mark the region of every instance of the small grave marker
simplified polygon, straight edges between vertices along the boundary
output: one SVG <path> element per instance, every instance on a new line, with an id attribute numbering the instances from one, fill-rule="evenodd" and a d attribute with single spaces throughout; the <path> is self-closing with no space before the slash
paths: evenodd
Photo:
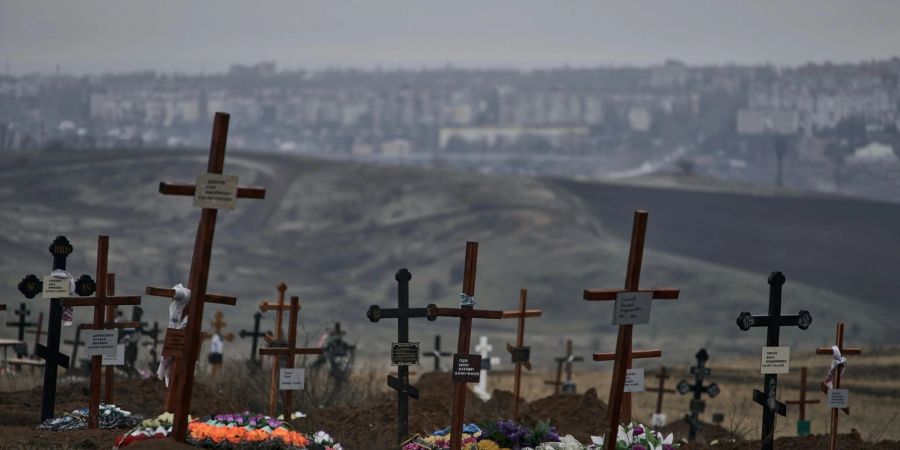
<path id="1" fill-rule="evenodd" d="M 258 339 L 270 334 L 269 332 L 260 332 L 260 322 L 262 317 L 262 313 L 257 311 L 254 315 L 254 324 L 253 331 L 240 330 L 239 335 L 242 339 L 249 337 L 251 338 L 251 356 L 250 360 L 253 367 L 259 367 L 260 361 L 257 355 Z"/>
<path id="2" fill-rule="evenodd" d="M 519 306 L 517 310 L 503 312 L 503 318 L 518 318 L 517 325 L 516 346 L 507 343 L 507 350 L 511 355 L 512 362 L 515 364 L 514 385 L 514 389 L 513 420 L 519 422 L 519 407 L 521 384 L 521 376 L 523 367 L 530 371 L 532 368 L 530 361 L 530 347 L 524 346 L 525 319 L 529 317 L 538 317 L 542 315 L 542 311 L 538 309 L 534 309 L 530 310 L 526 309 L 527 299 L 527 289 L 520 289 Z"/>
<path id="3" fill-rule="evenodd" d="M 711 375 L 711 370 L 706 366 L 709 356 L 705 349 L 702 349 L 695 355 L 697 362 L 696 366 L 691 367 L 691 374 L 693 374 L 695 379 L 693 385 L 689 384 L 685 379 L 679 382 L 677 388 L 680 394 L 684 395 L 689 392 L 693 392 L 693 397 L 690 404 L 690 414 L 684 416 L 690 427 L 688 441 L 693 442 L 696 438 L 697 433 L 702 429 L 702 425 L 699 419 L 699 415 L 705 411 L 705 402 L 701 399 L 701 395 L 705 393 L 711 398 L 715 398 L 720 392 L 718 385 L 714 383 L 705 386 L 703 382 L 707 376 Z"/>
<path id="4" fill-rule="evenodd" d="M 821 386 L 822 390 L 827 396 L 827 404 L 831 409 L 829 450 L 837 450 L 839 409 L 850 415 L 849 402 L 849 391 L 841 388 L 842 375 L 846 364 L 846 359 L 844 355 L 862 355 L 862 348 L 844 348 L 844 324 L 841 320 L 836 325 L 835 345 L 831 347 L 821 347 L 816 349 L 816 354 L 823 355 L 832 355 L 833 361 L 828 376 Z"/>
<path id="5" fill-rule="evenodd" d="M 799 436 L 804 436 L 810 434 L 811 430 L 811 425 L 810 421 L 807 421 L 805 413 L 807 404 L 816 404 L 820 403 L 820 399 L 807 399 L 807 367 L 801 367 L 800 389 L 799 400 L 788 400 L 784 403 L 788 405 L 799 405 L 799 416 L 797 424 L 797 432 Z"/>
<path id="6" fill-rule="evenodd" d="M 566 354 L 561 357 L 557 357 L 554 359 L 557 364 L 557 368 L 555 380 L 545 380 L 545 384 L 554 386 L 554 395 L 558 395 L 561 391 L 561 386 L 563 394 L 576 394 L 576 384 L 572 381 L 573 367 L 574 363 L 584 361 L 584 357 L 573 355 L 573 345 L 571 339 L 567 339 L 565 344 L 566 350 Z M 563 369 L 565 369 L 566 377 L 564 384 L 562 380 Z"/>
<path id="7" fill-rule="evenodd" d="M 655 375 L 659 381 L 658 388 L 650 387 L 646 389 L 649 392 L 657 392 L 657 399 L 655 412 L 651 419 L 652 425 L 657 428 L 665 426 L 666 422 L 666 418 L 662 411 L 663 402 L 663 398 L 666 393 L 674 393 L 677 391 L 665 388 L 666 380 L 670 378 L 668 374 L 665 366 L 661 366 L 659 373 Z"/>
<path id="8" fill-rule="evenodd" d="M 440 362 L 442 357 L 452 356 L 453 353 L 448 351 L 442 351 L 441 346 L 441 335 L 435 335 L 434 340 L 434 347 L 432 351 L 427 353 L 423 353 L 423 356 L 430 357 L 434 359 L 434 365 L 433 371 L 438 372 L 442 370 Z"/>
<path id="9" fill-rule="evenodd" d="M 6 326 L 11 327 L 17 327 L 17 340 L 23 342 L 24 350 L 20 347 L 16 348 L 17 357 L 22 358 L 27 355 L 27 345 L 24 345 L 26 328 L 32 326 L 37 325 L 33 322 L 28 322 L 27 317 L 32 313 L 27 308 L 26 302 L 21 302 L 19 308 L 15 310 L 15 314 L 19 318 L 15 321 L 10 321 L 6 323 Z"/>

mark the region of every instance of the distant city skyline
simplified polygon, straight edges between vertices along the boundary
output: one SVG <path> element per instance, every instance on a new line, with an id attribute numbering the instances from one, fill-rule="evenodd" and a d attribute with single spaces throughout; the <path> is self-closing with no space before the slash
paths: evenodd
<path id="1" fill-rule="evenodd" d="M 274 61 L 280 69 L 343 67 L 423 68 L 444 66 L 529 68 L 559 66 L 651 65 L 673 58 L 690 64 L 756 64 L 797 65 L 809 62 L 855 62 L 900 56 L 899 2 L 887 0 L 852 2 L 840 0 L 806 0 L 737 2 L 710 0 L 681 1 L 655 0 L 628 2 L 515 0 L 434 2 L 405 0 L 379 1 L 372 0 L 324 1 L 268 1 L 263 3 L 217 0 L 134 2 L 95 0 L 68 2 L 45 0 L 0 0 L 0 69 L 15 75 L 32 72 L 53 73 L 58 65 L 64 73 L 87 74 L 149 70 L 168 72 L 208 73 L 225 71 L 230 65 Z"/>

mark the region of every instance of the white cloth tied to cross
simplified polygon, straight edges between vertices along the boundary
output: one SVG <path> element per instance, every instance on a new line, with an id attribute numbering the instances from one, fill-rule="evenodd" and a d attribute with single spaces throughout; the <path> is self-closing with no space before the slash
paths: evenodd
<path id="1" fill-rule="evenodd" d="M 69 295 L 72 296 L 75 294 L 75 281 L 71 274 L 64 270 L 56 269 L 51 272 L 50 276 L 59 279 L 69 279 Z M 71 326 L 74 320 L 74 308 L 71 306 L 62 306 L 62 324 L 65 326 Z"/>
<path id="2" fill-rule="evenodd" d="M 829 370 L 823 383 L 829 389 L 834 389 L 834 382 L 838 369 L 842 376 L 847 363 L 846 357 L 842 356 L 840 349 L 837 345 L 832 346 L 833 359 Z"/>
<path id="3" fill-rule="evenodd" d="M 187 326 L 188 317 L 184 316 L 184 310 L 191 298 L 191 290 L 179 283 L 173 287 L 175 293 L 169 306 L 169 317 L 168 328 L 177 329 L 183 329 Z M 171 374 L 172 357 L 163 357 L 160 362 L 157 372 L 157 376 L 160 380 L 164 380 L 167 387 L 169 386 Z"/>

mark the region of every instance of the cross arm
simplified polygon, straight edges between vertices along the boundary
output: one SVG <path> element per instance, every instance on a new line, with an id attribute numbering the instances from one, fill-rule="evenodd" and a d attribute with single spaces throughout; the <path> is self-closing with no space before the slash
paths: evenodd
<path id="1" fill-rule="evenodd" d="M 367 312 L 366 316 L 370 321 L 375 322 L 379 321 L 380 319 L 391 318 L 396 319 L 400 318 L 402 310 L 398 308 L 383 309 L 376 305 L 371 305 Z M 430 304 L 429 307 L 423 308 L 407 308 L 406 310 L 409 318 L 417 318 L 426 317 L 429 321 L 433 321 L 437 319 L 436 310 L 436 306 Z"/>
<path id="2" fill-rule="evenodd" d="M 436 316 L 441 317 L 475 318 L 490 319 L 503 319 L 503 311 L 485 310 L 479 310 L 463 308 L 436 308 L 437 313 Z"/>
<path id="3" fill-rule="evenodd" d="M 646 391 L 655 392 L 660 392 L 659 388 L 650 387 L 646 387 L 645 389 Z M 673 393 L 677 392 L 673 389 L 669 389 L 667 388 L 662 390 L 662 392 L 667 393 Z"/>
<path id="4" fill-rule="evenodd" d="M 233 306 L 236 305 L 237 298 L 232 296 L 228 296 L 220 294 L 206 293 L 203 302 L 208 303 L 221 304 Z M 152 287 L 148 286 L 145 291 L 145 295 L 168 298 L 175 298 L 175 290 L 171 288 Z"/>
<path id="5" fill-rule="evenodd" d="M 101 306 L 124 305 L 139 305 L 141 302 L 141 296 L 125 296 L 117 297 L 113 297 L 102 297 L 82 298 L 70 297 L 61 299 L 64 306 L 80 307 L 83 306 Z"/>
<path id="6" fill-rule="evenodd" d="M 293 349 L 287 348 L 265 348 L 263 349 L 259 349 L 259 355 L 290 355 L 313 354 L 324 354 L 324 348 L 297 348 Z"/>
<path id="7" fill-rule="evenodd" d="M 796 326 L 804 330 L 808 328 L 812 320 L 810 313 L 802 309 L 797 315 L 784 315 L 780 316 L 758 315 L 753 315 L 748 312 L 741 312 L 737 319 L 737 324 L 742 330 L 746 331 L 753 327 L 786 326 Z"/>
<path id="8" fill-rule="evenodd" d="M 195 184 L 174 183 L 160 182 L 159 187 L 159 193 L 166 195 L 189 196 L 195 196 L 196 188 Z M 265 199 L 266 189 L 259 187 L 237 187 L 237 198 L 261 199 Z"/>
<path id="9" fill-rule="evenodd" d="M 289 311 L 292 306 L 285 304 L 280 305 L 276 304 L 272 304 L 265 301 L 262 301 L 259 306 L 260 311 L 264 312 L 281 310 L 282 311 Z M 302 305 L 298 304 L 298 308 L 302 308 Z"/>
<path id="10" fill-rule="evenodd" d="M 753 397 L 753 401 L 761 405 L 765 408 L 769 408 L 778 414 L 782 416 L 786 416 L 786 405 L 783 403 L 773 398 L 773 404 L 769 404 L 767 395 L 761 391 L 757 390 L 754 390 Z"/>
<path id="11" fill-rule="evenodd" d="M 507 318 L 531 317 L 540 317 L 542 314 L 542 310 L 538 309 L 528 309 L 530 310 L 525 310 L 524 314 L 518 310 L 502 311 L 502 316 L 504 319 Z"/>
<path id="12" fill-rule="evenodd" d="M 137 322 L 132 322 L 110 322 L 102 324 L 98 327 L 95 327 L 93 324 L 87 323 L 80 324 L 79 327 L 82 330 L 109 329 L 117 329 L 140 328 L 141 323 Z"/>
<path id="13" fill-rule="evenodd" d="M 862 355 L 862 348 L 842 348 L 840 350 L 842 355 Z M 818 347 L 816 350 L 816 354 L 823 355 L 833 355 L 832 347 Z"/>
<path id="14" fill-rule="evenodd" d="M 806 400 L 802 401 L 798 400 L 789 400 L 785 401 L 786 404 L 791 405 L 812 404 L 816 404 L 820 403 L 820 399 L 813 399 L 809 400 Z"/>
<path id="15" fill-rule="evenodd" d="M 387 382 L 388 386 L 398 391 L 404 392 L 408 396 L 414 399 L 419 399 L 419 393 L 418 389 L 413 386 L 409 384 L 404 384 L 400 382 L 400 379 L 392 375 L 388 375 Z"/>
<path id="16" fill-rule="evenodd" d="M 634 291 L 619 289 L 602 289 L 584 290 L 583 299 L 589 301 L 606 301 L 615 300 L 617 295 L 621 293 L 632 292 L 651 292 L 653 300 L 674 300 L 678 299 L 680 293 L 680 289 L 668 288 L 652 288 L 648 289 L 641 289 Z"/>
<path id="17" fill-rule="evenodd" d="M 662 354 L 661 350 L 655 349 L 654 350 L 634 351 L 630 354 L 632 359 L 655 358 L 659 358 Z M 616 353 L 593 353 L 593 361 L 613 361 L 616 357 Z"/>

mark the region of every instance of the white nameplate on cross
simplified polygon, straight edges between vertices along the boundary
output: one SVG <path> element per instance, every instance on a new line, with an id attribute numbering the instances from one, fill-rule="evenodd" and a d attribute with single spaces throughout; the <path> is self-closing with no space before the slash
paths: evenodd
<path id="1" fill-rule="evenodd" d="M 208 209 L 235 209 L 236 203 L 238 183 L 238 176 L 206 173 L 197 176 L 195 193 L 193 202 L 193 206 Z"/>
<path id="2" fill-rule="evenodd" d="M 279 385 L 279 390 L 303 390 L 305 386 L 305 368 L 280 368 Z"/>
<path id="3" fill-rule="evenodd" d="M 43 279 L 43 285 L 42 298 L 46 299 L 71 297 L 69 289 L 70 285 L 70 278 L 59 278 L 47 275 Z"/>
<path id="4" fill-rule="evenodd" d="M 124 365 L 125 344 L 118 344 L 115 355 L 111 356 L 104 355 L 102 358 L 102 366 L 120 366 Z"/>
<path id="5" fill-rule="evenodd" d="M 789 373 L 790 347 L 762 347 L 761 360 L 761 374 L 785 374 Z"/>
<path id="6" fill-rule="evenodd" d="M 103 329 L 99 330 L 85 330 L 85 356 L 106 356 L 115 357 L 118 345 L 118 329 Z"/>
<path id="7" fill-rule="evenodd" d="M 849 408 L 849 389 L 828 389 L 827 402 L 828 407 L 833 408 Z"/>
<path id="8" fill-rule="evenodd" d="M 652 301 L 652 292 L 623 292 L 616 295 L 615 309 L 613 319 L 613 325 L 623 325 L 648 324 L 650 320 L 650 316 Z"/>
<path id="9" fill-rule="evenodd" d="M 645 391 L 644 369 L 642 368 L 627 369 L 624 388 L 624 392 L 641 392 Z"/>

